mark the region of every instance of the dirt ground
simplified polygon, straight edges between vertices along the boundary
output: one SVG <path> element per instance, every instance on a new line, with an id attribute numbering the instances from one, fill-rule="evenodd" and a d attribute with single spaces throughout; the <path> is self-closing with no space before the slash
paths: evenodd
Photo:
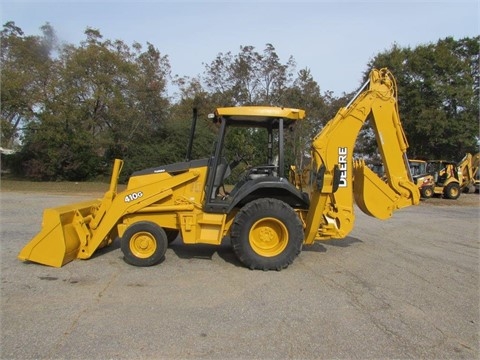
<path id="1" fill-rule="evenodd" d="M 177 239 L 168 250 L 164 263 L 148 268 L 136 268 L 125 263 L 117 243 L 86 261 L 76 260 L 59 269 L 19 261 L 16 257 L 21 248 L 40 230 L 43 209 L 90 199 L 88 194 L 71 195 L 21 191 L 2 191 L 0 213 L 1 307 L 1 359 L 334 359 L 479 359 L 480 301 L 479 288 L 480 198 L 479 194 L 462 194 L 458 200 L 429 199 L 416 206 L 397 211 L 391 219 L 383 221 L 371 218 L 357 211 L 355 228 L 345 240 L 320 243 L 306 247 L 290 267 L 280 272 L 249 271 L 237 261 L 228 242 L 220 247 L 184 245 Z"/>

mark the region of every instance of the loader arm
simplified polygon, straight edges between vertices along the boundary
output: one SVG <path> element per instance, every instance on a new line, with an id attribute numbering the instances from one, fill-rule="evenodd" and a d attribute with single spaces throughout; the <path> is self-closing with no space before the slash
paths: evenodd
<path id="1" fill-rule="evenodd" d="M 345 108 L 341 108 L 336 115 L 312 141 L 312 166 L 314 177 L 310 207 L 306 217 L 305 244 L 310 244 L 317 240 L 326 240 L 332 238 L 345 238 L 352 229 L 354 224 L 353 197 L 361 210 L 371 216 L 381 219 L 385 219 L 391 216 L 394 210 L 419 203 L 419 191 L 412 180 L 406 155 L 408 144 L 401 125 L 397 106 L 395 78 L 387 69 L 375 70 L 370 73 L 369 79 L 355 97 Z M 354 161 L 353 154 L 356 139 L 363 125 L 369 118 L 371 122 L 387 177 L 387 184 L 383 181 L 360 160 Z"/>
<path id="2" fill-rule="evenodd" d="M 54 267 L 60 267 L 75 259 L 89 259 L 97 249 L 110 245 L 115 238 L 110 235 L 116 235 L 114 229 L 123 216 L 141 211 L 151 205 L 170 197 L 173 193 L 173 189 L 191 181 L 200 175 L 195 171 L 184 172 L 174 176 L 165 176 L 155 181 L 141 185 L 131 187 L 120 193 L 117 193 L 118 177 L 123 164 L 122 160 L 116 160 L 114 166 L 109 190 L 105 194 L 102 200 L 98 199 L 44 210 L 42 229 L 20 252 L 18 258 L 23 261 L 30 261 Z"/>

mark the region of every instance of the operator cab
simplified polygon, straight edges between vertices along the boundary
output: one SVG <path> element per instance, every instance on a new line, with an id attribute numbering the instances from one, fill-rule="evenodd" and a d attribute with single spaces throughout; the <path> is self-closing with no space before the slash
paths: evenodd
<path id="1" fill-rule="evenodd" d="M 284 132 L 298 121 L 304 120 L 305 116 L 304 110 L 288 108 L 255 106 L 247 106 L 243 107 L 231 107 L 217 108 L 215 113 L 209 115 L 210 119 L 220 127 L 213 155 L 209 162 L 209 172 L 206 186 L 205 211 L 217 213 L 228 213 L 233 207 L 240 206 L 254 198 L 265 197 L 281 198 L 294 205 L 308 206 L 303 196 L 285 177 Z M 265 141 L 265 153 L 261 154 L 262 160 L 259 164 L 251 165 L 248 157 L 247 141 Z M 243 129 L 242 135 L 232 140 L 231 133 L 239 130 Z M 225 184 L 226 180 L 230 182 L 230 187 L 234 185 L 230 192 L 225 191 Z M 238 180 L 229 178 L 233 172 L 237 173 Z M 241 163 L 244 169 L 240 177 L 238 167 Z"/>
<path id="2" fill-rule="evenodd" d="M 455 162 L 451 161 L 439 160 L 432 160 L 427 163 L 427 172 L 434 177 L 434 181 L 437 186 L 443 186 L 447 179 L 454 178 L 458 181 L 459 177 L 458 171 Z"/>

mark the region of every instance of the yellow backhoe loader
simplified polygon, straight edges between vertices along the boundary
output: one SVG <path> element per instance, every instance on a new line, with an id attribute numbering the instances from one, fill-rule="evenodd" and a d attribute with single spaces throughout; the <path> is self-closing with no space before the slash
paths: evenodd
<path id="1" fill-rule="evenodd" d="M 435 184 L 433 175 L 427 173 L 427 161 L 415 159 L 409 159 L 409 163 L 410 171 L 412 175 L 414 183 L 416 184 L 419 189 L 422 198 L 429 198 L 433 196 Z"/>
<path id="2" fill-rule="evenodd" d="M 353 202 L 354 197 L 361 211 L 380 219 L 388 219 L 395 210 L 419 203 L 419 191 L 412 181 L 406 156 L 407 144 L 398 113 L 396 87 L 394 78 L 387 69 L 373 70 L 370 74 L 369 79 L 352 101 L 333 118 L 314 139 L 312 145 L 312 182 L 310 194 L 300 191 L 287 179 L 284 155 L 284 130 L 305 119 L 305 111 L 298 109 L 254 106 L 218 108 L 210 118 L 220 127 L 213 157 L 193 161 L 188 154 L 186 162 L 156 167 L 132 173 L 125 191 L 118 193 L 116 189 L 122 161 L 116 160 L 113 169 L 110 187 L 102 199 L 45 210 L 42 230 L 20 252 L 19 259 L 59 267 L 75 259 L 89 259 L 98 248 L 109 245 L 118 238 L 126 262 L 138 266 L 151 266 L 163 260 L 169 242 L 180 235 L 184 244 L 220 244 L 224 238 L 229 237 L 235 254 L 245 266 L 252 269 L 279 270 L 289 266 L 299 254 L 303 245 L 310 245 L 316 241 L 345 238 L 353 228 L 355 218 Z M 224 142 L 227 131 L 236 126 L 264 129 L 267 133 L 267 138 L 265 163 L 251 167 L 229 192 L 221 191 L 226 177 L 231 173 L 232 163 L 224 158 Z M 356 137 L 367 118 L 373 122 L 388 181 L 384 182 L 359 160 L 354 161 L 352 156 Z M 194 139 L 191 131 L 190 145 Z"/>
<path id="3" fill-rule="evenodd" d="M 474 185 L 476 173 L 478 166 L 479 153 L 473 156 L 468 152 L 461 161 L 457 163 L 452 161 L 438 160 L 432 160 L 421 163 L 419 160 L 410 160 L 411 166 L 416 163 L 417 165 L 421 164 L 418 169 L 420 171 L 416 174 L 413 174 L 414 181 L 419 187 L 421 196 L 425 198 L 429 198 L 435 195 L 443 196 L 448 199 L 458 199 L 462 192 L 469 192 L 470 187 Z"/>

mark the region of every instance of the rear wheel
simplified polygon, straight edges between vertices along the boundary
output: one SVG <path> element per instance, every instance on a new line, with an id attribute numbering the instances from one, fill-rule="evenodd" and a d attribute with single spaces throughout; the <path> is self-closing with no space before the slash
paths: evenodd
<path id="1" fill-rule="evenodd" d="M 121 239 L 121 249 L 124 255 L 125 261 L 131 265 L 143 267 L 155 265 L 156 264 L 163 260 L 168 246 L 168 241 L 167 236 L 164 230 L 156 224 L 149 222 L 138 222 L 128 227 L 123 235 Z"/>
<path id="2" fill-rule="evenodd" d="M 449 199 L 457 199 L 460 195 L 460 187 L 458 183 L 451 183 L 447 185 L 444 190 L 444 196 Z"/>
<path id="3" fill-rule="evenodd" d="M 231 231 L 230 236 L 234 252 L 242 263 L 251 269 L 272 270 L 280 270 L 289 266 L 300 253 L 303 242 L 303 227 L 295 211 L 287 204 L 279 200 L 266 198 L 253 201 L 242 208 L 235 218 Z"/>

